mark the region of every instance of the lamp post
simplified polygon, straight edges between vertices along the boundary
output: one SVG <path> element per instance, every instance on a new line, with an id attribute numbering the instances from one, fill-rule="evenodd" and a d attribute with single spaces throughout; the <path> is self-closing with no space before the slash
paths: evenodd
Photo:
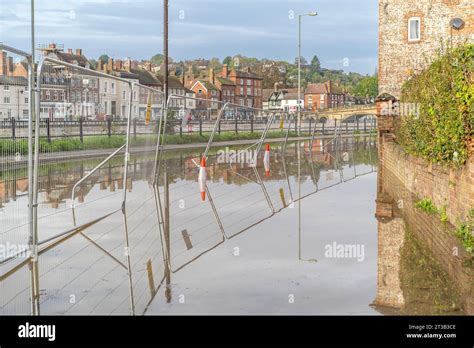
<path id="1" fill-rule="evenodd" d="M 317 16 L 317 12 L 313 11 L 306 14 L 299 15 L 298 18 L 299 31 L 298 46 L 298 100 L 297 113 L 298 131 L 298 135 L 301 135 L 301 102 L 300 104 L 301 98 L 301 27 L 302 17 L 307 16 L 313 16 L 311 17 Z"/>

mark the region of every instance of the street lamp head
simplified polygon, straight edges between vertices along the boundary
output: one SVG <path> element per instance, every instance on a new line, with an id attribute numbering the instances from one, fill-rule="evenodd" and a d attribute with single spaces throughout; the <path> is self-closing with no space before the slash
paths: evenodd
<path id="1" fill-rule="evenodd" d="M 316 16 L 319 14 L 315 11 L 308 13 L 309 16 Z"/>

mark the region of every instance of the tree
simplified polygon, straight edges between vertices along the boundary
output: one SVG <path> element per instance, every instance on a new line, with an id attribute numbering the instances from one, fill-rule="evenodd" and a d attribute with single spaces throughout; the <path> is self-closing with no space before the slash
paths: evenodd
<path id="1" fill-rule="evenodd" d="M 150 60 L 150 61 L 158 66 L 159 66 L 163 63 L 164 59 L 164 55 L 162 54 L 155 54 Z"/>
<path id="2" fill-rule="evenodd" d="M 107 64 L 108 60 L 109 60 L 109 56 L 107 54 L 103 54 L 97 59 L 101 61 L 102 61 L 103 64 Z"/>
<path id="3" fill-rule="evenodd" d="M 367 76 L 362 79 L 358 82 L 354 88 L 354 93 L 356 96 L 363 97 L 376 97 L 378 94 L 378 77 L 379 76 L 376 75 L 372 76 Z"/>
<path id="4" fill-rule="evenodd" d="M 223 63 L 223 64 L 227 64 L 229 69 L 232 69 L 233 67 L 233 58 L 230 56 L 228 56 L 224 58 Z"/>
<path id="5" fill-rule="evenodd" d="M 89 62 L 90 66 L 92 69 L 96 69 L 98 64 L 98 62 L 94 59 L 90 59 Z"/>
<path id="6" fill-rule="evenodd" d="M 319 72 L 321 70 L 321 66 L 319 58 L 315 55 L 311 61 L 311 66 L 313 70 L 314 71 Z"/>
<path id="7" fill-rule="evenodd" d="M 301 56 L 300 58 L 301 62 L 301 65 L 306 65 L 308 64 L 306 59 L 304 58 L 306 57 Z M 298 65 L 298 57 L 296 57 L 295 60 L 295 65 Z"/>
<path id="8" fill-rule="evenodd" d="M 217 58 L 212 58 L 209 63 L 209 68 L 213 69 L 215 71 L 219 70 L 223 67 L 222 66 L 219 59 Z"/>

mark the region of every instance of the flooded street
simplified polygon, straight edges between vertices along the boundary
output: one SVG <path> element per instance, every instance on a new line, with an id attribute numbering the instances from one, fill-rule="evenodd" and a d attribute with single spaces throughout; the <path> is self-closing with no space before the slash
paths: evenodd
<path id="1" fill-rule="evenodd" d="M 90 172 L 101 160 L 89 160 L 43 165 L 40 178 L 39 228 L 40 252 L 39 260 L 40 308 L 41 314 L 271 314 L 397 314 L 372 305 L 378 296 L 378 274 L 387 262 L 379 252 L 384 244 L 378 233 L 378 222 L 375 217 L 377 193 L 377 150 L 373 138 L 356 137 L 327 140 L 316 139 L 311 148 L 310 141 L 271 144 L 269 164 L 265 162 L 264 150 L 259 152 L 257 166 L 251 165 L 252 149 L 219 147 L 212 148 L 207 163 L 207 188 L 204 202 L 198 184 L 198 164 L 204 149 L 164 153 L 157 188 L 153 185 L 154 153 L 136 154 L 130 160 L 127 181 L 123 181 L 123 160 L 115 158 L 95 173 Z M 3 173 L 1 186 L 2 242 L 27 246 L 27 218 L 24 171 L 19 169 Z M 2 264 L 0 314 L 30 314 L 30 273 L 28 259 L 23 256 Z M 158 218 L 161 209 L 170 228 L 160 227 Z M 440 303 L 432 302 L 424 310 L 436 313 Z M 120 209 L 123 192 L 128 195 L 125 210 Z M 442 307 L 443 313 L 458 310 L 455 302 L 451 308 Z M 89 173 L 89 178 L 73 189 L 75 183 Z M 170 252 L 168 261 L 163 250 L 166 243 Z"/>

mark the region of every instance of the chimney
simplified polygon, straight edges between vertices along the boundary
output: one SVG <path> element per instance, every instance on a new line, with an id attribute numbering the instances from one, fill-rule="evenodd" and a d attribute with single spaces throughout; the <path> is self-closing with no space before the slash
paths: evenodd
<path id="1" fill-rule="evenodd" d="M 280 83 L 281 82 L 275 82 L 274 86 L 274 90 L 275 92 L 278 91 L 278 87 Z"/>
<path id="2" fill-rule="evenodd" d="M 227 78 L 228 76 L 228 66 L 227 64 L 223 64 L 223 66 L 222 70 L 221 75 L 223 78 Z"/>
<path id="3" fill-rule="evenodd" d="M 109 72 L 113 71 L 113 58 L 109 58 L 108 62 L 107 69 Z"/>
<path id="4" fill-rule="evenodd" d="M 215 79 L 214 70 L 211 68 L 209 71 L 209 81 L 213 84 L 215 84 Z"/>
<path id="5" fill-rule="evenodd" d="M 325 83 L 326 87 L 328 93 L 332 93 L 332 83 L 330 79 L 329 81 L 328 81 Z"/>
<path id="6" fill-rule="evenodd" d="M 251 71 L 250 67 L 247 67 L 246 70 L 247 73 L 250 73 Z"/>
<path id="7" fill-rule="evenodd" d="M 103 70 L 103 63 L 101 59 L 99 59 L 97 63 L 98 63 L 97 66 L 97 71 L 98 71 L 102 72 Z"/>
<path id="8" fill-rule="evenodd" d="M 7 52 L 3 51 L 0 51 L 0 75 L 6 75 L 7 69 Z"/>
<path id="9" fill-rule="evenodd" d="M 67 53 L 69 54 L 73 54 L 73 50 L 70 48 L 69 47 Z"/>
<path id="10" fill-rule="evenodd" d="M 147 61 L 145 63 L 145 68 L 147 71 L 151 71 L 151 62 Z"/>
<path id="11" fill-rule="evenodd" d="M 11 76 L 13 75 L 14 66 L 13 61 L 13 57 L 8 57 L 7 62 L 7 71 L 6 75 Z"/>
<path id="12" fill-rule="evenodd" d="M 123 64 L 122 60 L 118 59 L 116 61 L 115 59 L 114 66 L 114 70 L 119 71 L 123 70 Z"/>
<path id="13" fill-rule="evenodd" d="M 82 49 L 76 49 L 76 55 L 81 56 L 82 56 Z"/>

